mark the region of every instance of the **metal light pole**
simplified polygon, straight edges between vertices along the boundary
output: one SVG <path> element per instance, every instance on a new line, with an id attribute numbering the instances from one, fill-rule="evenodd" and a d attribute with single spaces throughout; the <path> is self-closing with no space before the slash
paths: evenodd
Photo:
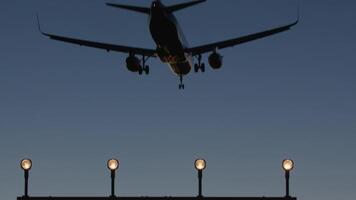
<path id="1" fill-rule="evenodd" d="M 111 159 L 107 161 L 107 166 L 111 172 L 111 196 L 109 197 L 115 197 L 115 181 L 116 171 L 119 167 L 119 161 L 116 159 Z"/>
<path id="2" fill-rule="evenodd" d="M 290 173 L 293 169 L 294 168 L 294 164 L 293 160 L 289 159 L 285 159 L 287 160 L 283 160 L 282 165 L 283 168 L 285 172 L 285 177 L 286 191 L 286 195 L 284 196 L 289 197 L 290 197 Z"/>
<path id="3" fill-rule="evenodd" d="M 32 161 L 29 159 L 22 159 L 20 165 L 21 167 L 24 171 L 25 186 L 24 187 L 24 197 L 29 197 L 28 194 L 28 184 L 29 176 L 29 172 L 32 167 Z"/>
<path id="4" fill-rule="evenodd" d="M 195 162 L 195 168 L 197 169 L 198 173 L 198 179 L 199 183 L 198 188 L 198 197 L 203 197 L 202 192 L 202 185 L 203 171 L 206 167 L 206 161 L 203 159 L 197 159 Z"/>

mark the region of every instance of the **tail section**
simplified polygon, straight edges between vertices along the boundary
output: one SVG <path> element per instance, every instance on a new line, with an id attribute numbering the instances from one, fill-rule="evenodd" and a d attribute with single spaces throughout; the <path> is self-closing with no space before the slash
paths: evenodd
<path id="1" fill-rule="evenodd" d="M 167 11 L 172 13 L 195 5 L 207 1 L 205 0 L 196 0 L 184 3 L 174 5 L 165 7 L 161 2 L 160 0 L 154 0 L 152 4 L 153 6 L 157 4 L 157 3 L 163 7 Z M 147 7 L 143 7 L 128 5 L 118 4 L 110 3 L 106 3 L 107 6 L 109 6 L 124 9 L 136 12 L 147 14 L 149 15 L 151 10 L 152 9 Z"/>
<path id="2" fill-rule="evenodd" d="M 142 13 L 147 14 L 149 15 L 150 13 L 150 8 L 136 6 L 126 5 L 120 4 L 106 3 L 106 5 L 113 7 L 129 10 Z"/>
<path id="3" fill-rule="evenodd" d="M 169 12 L 173 12 L 181 10 L 195 5 L 198 4 L 205 2 L 207 0 L 197 0 L 189 2 L 188 2 L 175 5 L 169 6 L 166 8 Z"/>

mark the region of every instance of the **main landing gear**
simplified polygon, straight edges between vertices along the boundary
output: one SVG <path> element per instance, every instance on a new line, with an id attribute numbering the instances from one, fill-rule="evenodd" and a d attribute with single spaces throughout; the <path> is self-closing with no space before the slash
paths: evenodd
<path id="1" fill-rule="evenodd" d="M 150 69 L 148 65 L 144 66 L 146 67 L 141 67 L 139 70 L 139 75 L 142 75 L 143 73 L 143 72 L 147 75 L 149 75 L 150 71 Z"/>
<path id="2" fill-rule="evenodd" d="M 146 75 L 149 75 L 150 71 L 150 69 L 149 65 L 146 65 L 147 60 L 151 57 L 148 56 L 147 58 L 145 55 L 142 55 L 142 66 L 139 70 L 138 73 L 139 71 L 139 75 L 142 75 L 144 71 Z"/>
<path id="3" fill-rule="evenodd" d="M 198 61 L 198 63 L 194 65 L 194 69 L 195 73 L 199 72 L 200 69 L 204 74 L 205 70 L 205 64 L 201 62 L 202 58 L 201 54 L 200 53 L 197 57 Z"/>
<path id="4" fill-rule="evenodd" d="M 185 89 L 185 85 L 183 83 L 183 75 L 180 75 L 180 79 L 179 90 L 184 90 Z"/>

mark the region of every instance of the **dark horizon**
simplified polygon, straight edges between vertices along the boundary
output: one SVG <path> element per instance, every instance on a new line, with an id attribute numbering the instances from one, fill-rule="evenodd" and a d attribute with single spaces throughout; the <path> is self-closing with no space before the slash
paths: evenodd
<path id="1" fill-rule="evenodd" d="M 219 70 L 212 70 L 208 65 L 205 73 L 191 74 L 185 78 L 186 90 L 182 92 L 177 89 L 177 78 L 167 66 L 154 59 L 150 60 L 151 76 L 140 76 L 127 70 L 125 64 L 126 55 L 56 42 L 42 36 L 37 30 L 36 13 L 40 13 L 42 29 L 48 32 L 99 41 L 151 48 L 155 48 L 147 26 L 147 16 L 107 7 L 106 2 L 149 6 L 151 1 L 128 0 L 92 1 L 79 0 L 70 2 L 37 0 L 29 1 L 5 0 L 0 3 L 1 44 L 0 75 L 0 195 L 2 199 L 13 200 L 23 194 L 23 173 L 19 166 L 20 160 L 28 156 L 34 163 L 31 172 L 30 194 L 36 196 L 103 196 L 109 193 L 109 173 L 106 167 L 107 158 L 120 158 L 121 165 L 117 175 L 118 193 L 123 196 L 196 196 L 196 171 L 193 166 L 195 158 L 207 159 L 208 166 L 204 174 L 204 195 L 209 196 L 279 196 L 284 194 L 284 174 L 280 164 L 284 158 L 295 159 L 296 166 L 291 175 L 291 195 L 304 200 L 320 199 L 327 200 L 356 198 L 353 181 L 356 174 L 346 163 L 355 164 L 356 136 L 356 80 L 355 41 L 356 29 L 354 25 L 356 2 L 349 0 L 334 1 L 330 0 L 300 1 L 300 23 L 291 30 L 265 39 L 219 51 L 224 57 L 224 66 Z M 191 46 L 222 40 L 259 31 L 294 21 L 297 15 L 296 1 L 274 0 L 267 1 L 255 0 L 208 0 L 207 2 L 175 13 Z M 166 4 L 180 3 L 184 0 L 162 1 Z M 207 54 L 203 61 L 207 63 Z"/>

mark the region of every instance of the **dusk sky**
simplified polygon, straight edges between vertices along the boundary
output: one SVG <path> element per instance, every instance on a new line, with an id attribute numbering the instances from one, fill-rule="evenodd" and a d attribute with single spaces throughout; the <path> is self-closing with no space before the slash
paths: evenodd
<path id="1" fill-rule="evenodd" d="M 204 196 L 284 196 L 284 174 L 280 164 L 284 158 L 295 159 L 295 169 L 291 174 L 291 194 L 302 200 L 356 200 L 356 104 L 356 11 L 356 0 L 300 0 L 300 23 L 287 32 L 232 48 L 219 51 L 225 58 L 222 70 L 212 70 L 209 66 L 205 73 L 191 74 L 185 77 L 186 91 L 178 90 L 178 77 L 172 73 L 168 66 L 150 58 L 151 75 L 143 76 L 128 71 L 124 63 L 127 55 L 53 41 L 41 35 L 37 30 L 36 13 L 40 14 L 42 29 L 47 32 L 90 40 L 149 48 L 156 48 L 148 30 L 147 16 L 105 6 L 106 1 L 98 0 L 30 0 L 0 0 L 0 160 L 0 200 L 12 200 L 23 195 L 23 173 L 19 166 L 20 159 L 27 157 L 32 159 L 33 167 L 30 173 L 30 196 L 109 196 L 110 175 L 106 165 L 107 159 L 114 157 L 122 161 L 117 176 L 117 193 L 122 196 L 197 196 L 197 175 L 192 163 L 199 157 L 205 158 L 209 164 L 204 172 Z M 209 0 L 203 4 L 175 13 L 191 46 L 219 41 L 276 27 L 293 22 L 298 16 L 298 0 Z M 107 0 L 111 2 L 149 6 L 150 0 Z M 181 0 L 165 0 L 166 5 L 185 2 Z M 209 53 L 203 57 L 206 64 Z"/>

